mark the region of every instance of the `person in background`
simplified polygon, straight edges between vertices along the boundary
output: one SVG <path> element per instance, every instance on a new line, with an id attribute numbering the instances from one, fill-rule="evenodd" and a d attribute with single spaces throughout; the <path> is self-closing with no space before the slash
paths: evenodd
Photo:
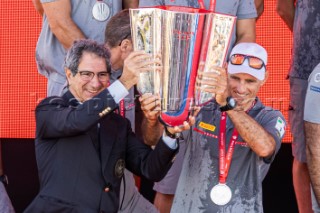
<path id="1" fill-rule="evenodd" d="M 316 0 L 277 0 L 277 12 L 281 18 L 293 33 L 293 43 L 291 61 L 288 77 L 290 82 L 290 93 L 289 120 L 290 128 L 293 136 L 292 147 L 292 154 L 294 158 L 292 167 L 293 183 L 294 189 L 299 211 L 301 213 L 311 213 L 312 211 L 311 193 L 310 186 L 310 178 L 307 166 L 306 150 L 305 135 L 303 129 L 303 117 L 305 98 L 309 76 L 312 71 L 320 61 L 320 39 L 319 35 L 320 31 L 320 1 Z"/>
<path id="2" fill-rule="evenodd" d="M 286 124 L 283 116 L 279 110 L 275 110 L 262 104 L 257 94 L 266 81 L 268 74 L 266 69 L 267 61 L 267 52 L 263 47 L 255 43 L 239 43 L 232 49 L 227 69 L 220 67 L 213 67 L 211 72 L 200 73 L 198 80 L 198 89 L 215 94 L 215 100 L 202 107 L 197 117 L 194 127 L 183 134 L 187 147 L 181 172 L 171 211 L 176 213 L 193 212 L 222 212 L 226 213 L 241 212 L 263 212 L 262 197 L 262 182 L 265 177 L 276 154 L 280 148 L 282 139 L 285 133 Z"/>
<path id="3" fill-rule="evenodd" d="M 169 169 L 178 150 L 177 139 L 171 136 L 189 128 L 194 122 L 194 117 L 190 117 L 190 121 L 184 123 L 183 127 L 168 128 L 159 140 L 154 150 L 140 141 L 131 130 L 130 121 L 113 112 L 124 97 L 128 95 L 128 90 L 139 81 L 139 73 L 148 71 L 154 68 L 161 69 L 161 61 L 152 57 L 142 51 L 132 52 L 126 59 L 124 64 L 123 73 L 119 79 L 109 86 L 110 62 L 110 53 L 104 46 L 92 40 L 79 40 L 74 43 L 67 53 L 64 66 L 68 82 L 67 90 L 63 96 L 51 96 L 39 103 L 35 110 L 36 120 L 36 131 L 35 148 L 40 184 L 40 190 L 37 196 L 25 211 L 26 213 L 43 212 L 117 212 L 120 206 L 119 201 L 120 185 L 124 172 L 125 167 L 137 175 L 141 175 L 152 180 L 161 180 Z"/>
<path id="4" fill-rule="evenodd" d="M 88 1 L 68 0 L 33 0 L 33 3 L 37 11 L 43 16 L 42 23 L 42 27 L 36 47 L 36 60 L 39 73 L 43 75 L 48 79 L 47 88 L 47 96 L 57 95 L 61 95 L 66 85 L 66 78 L 63 66 L 63 61 L 67 50 L 75 40 L 87 38 L 92 39 L 100 43 L 103 43 L 106 24 L 111 17 L 123 8 L 133 8 L 138 6 L 138 0 L 92 0 Z"/>
<path id="5" fill-rule="evenodd" d="M 216 12 L 237 16 L 237 20 L 230 45 L 229 54 L 231 49 L 236 43 L 247 42 L 256 42 L 256 18 L 258 17 L 254 0 L 247 0 L 243 1 L 231 0 L 226 1 L 222 0 L 216 0 Z M 160 211 L 162 213 L 170 212 L 176 188 L 182 165 L 182 161 L 184 153 L 185 144 L 180 139 L 180 151 L 174 164 L 166 176 L 161 182 L 155 183 L 154 188 L 156 192 L 154 203 Z M 199 8 L 200 6 L 198 0 L 174 0 L 176 1 L 166 0 L 161 1 L 153 0 L 139 0 L 139 7 L 150 7 L 158 5 L 170 5 L 185 6 Z M 146 141 L 149 141 L 149 145 L 153 145 L 161 135 L 157 130 L 153 135 L 149 134 Z M 260 15 L 263 13 L 263 0 L 256 0 L 256 4 L 260 9 Z M 207 10 L 209 8 L 210 0 L 205 0 L 204 2 Z"/>
<path id="6" fill-rule="evenodd" d="M 129 11 L 127 9 L 119 12 L 112 17 L 106 26 L 105 37 L 105 43 L 111 54 L 110 63 L 111 61 L 111 83 L 115 82 L 119 78 L 121 77 L 125 60 L 133 50 L 133 46 L 131 38 L 131 33 Z M 139 213 L 153 213 L 158 212 L 154 205 L 140 194 L 135 184 L 135 180 L 133 174 L 125 169 L 123 177 L 125 181 L 122 181 L 120 192 L 120 201 L 124 198 L 122 208 L 118 212 Z M 135 115 L 141 110 L 135 105 L 136 99 L 133 86 L 129 91 L 129 94 L 124 99 L 121 111 L 123 116 L 124 116 L 130 120 L 133 131 L 139 136 L 141 136 L 136 133 L 142 131 L 135 131 L 141 128 L 145 129 L 149 129 L 149 127 L 139 125 L 135 126 L 135 121 L 139 117 Z M 151 106 L 155 106 L 154 111 L 155 113 L 159 108 L 160 100 L 153 102 Z M 143 131 L 145 135 L 149 132 Z M 153 123 L 149 121 L 148 124 Z M 156 129 L 152 130 L 156 132 Z"/>
<path id="7" fill-rule="evenodd" d="M 320 62 L 310 75 L 309 78 L 308 88 L 306 94 L 304 113 L 304 122 L 305 134 L 306 146 L 307 164 L 309 171 L 313 191 L 312 192 L 312 198 L 313 204 L 313 208 L 314 212 L 319 213 L 320 211 L 319 205 L 320 201 L 320 147 L 320 106 L 319 108 L 320 100 Z"/>

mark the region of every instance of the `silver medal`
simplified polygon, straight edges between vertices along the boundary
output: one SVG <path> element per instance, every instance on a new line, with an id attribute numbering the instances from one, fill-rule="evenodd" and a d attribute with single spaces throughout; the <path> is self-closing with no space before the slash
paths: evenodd
<path id="1" fill-rule="evenodd" d="M 232 195 L 232 193 L 229 187 L 225 184 L 222 184 L 220 183 L 213 187 L 210 193 L 211 200 L 217 205 L 221 205 L 220 206 L 227 204 L 231 199 Z"/>
<path id="2" fill-rule="evenodd" d="M 92 10 L 92 14 L 95 19 L 99 21 L 104 21 L 108 19 L 110 15 L 110 10 L 111 10 L 107 4 L 103 2 L 99 1 L 96 1 L 96 2 L 93 7 Z"/>

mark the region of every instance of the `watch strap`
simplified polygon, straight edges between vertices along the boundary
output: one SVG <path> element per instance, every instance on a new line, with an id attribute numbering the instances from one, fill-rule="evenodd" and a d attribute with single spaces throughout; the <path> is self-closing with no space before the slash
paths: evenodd
<path id="1" fill-rule="evenodd" d="M 224 106 L 220 107 L 220 111 L 222 112 L 230 110 L 229 107 L 229 105 L 227 104 Z"/>
<path id="2" fill-rule="evenodd" d="M 231 110 L 235 108 L 235 105 L 230 105 L 230 100 L 232 99 L 233 101 L 232 97 L 228 97 L 226 101 L 227 101 L 226 105 L 225 106 L 221 106 L 220 109 L 221 112 L 223 112 Z"/>
<path id="3" fill-rule="evenodd" d="M 180 133 L 175 133 L 173 134 L 168 131 L 167 127 L 163 128 L 165 129 L 165 135 L 173 139 L 178 139 L 180 137 Z"/>

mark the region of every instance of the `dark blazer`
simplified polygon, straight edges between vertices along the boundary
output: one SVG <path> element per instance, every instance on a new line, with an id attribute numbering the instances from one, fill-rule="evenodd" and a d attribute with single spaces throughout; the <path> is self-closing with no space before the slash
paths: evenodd
<path id="1" fill-rule="evenodd" d="M 125 167 L 137 175 L 142 176 L 153 181 L 158 181 L 163 178 L 171 166 L 177 150 L 170 149 L 161 139 L 154 150 L 137 139 L 131 128 L 128 120 L 113 112 L 117 105 L 107 89 L 95 97 L 80 105 L 69 91 L 62 97 L 49 97 L 42 101 L 36 108 L 36 138 L 35 142 L 36 156 L 40 182 L 40 192 L 25 211 L 29 213 L 50 212 L 82 212 L 86 213 L 101 212 L 117 212 L 119 205 L 119 194 L 121 178 Z"/>

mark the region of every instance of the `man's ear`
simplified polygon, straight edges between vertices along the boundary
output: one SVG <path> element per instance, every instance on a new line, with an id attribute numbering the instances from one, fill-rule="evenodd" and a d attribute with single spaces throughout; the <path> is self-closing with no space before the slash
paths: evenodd
<path id="1" fill-rule="evenodd" d="M 73 77 L 73 75 L 70 69 L 66 68 L 65 69 L 65 73 L 67 78 L 68 84 L 69 85 L 71 77 Z"/>
<path id="2" fill-rule="evenodd" d="M 131 52 L 133 48 L 133 46 L 131 40 L 127 39 L 125 39 L 121 42 L 121 46 L 120 47 L 122 52 Z"/>

